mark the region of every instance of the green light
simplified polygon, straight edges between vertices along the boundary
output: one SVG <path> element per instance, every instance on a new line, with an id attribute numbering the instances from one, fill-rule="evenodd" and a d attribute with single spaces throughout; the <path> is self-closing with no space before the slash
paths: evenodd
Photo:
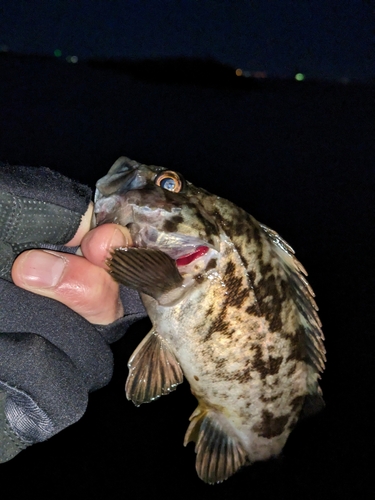
<path id="1" fill-rule="evenodd" d="M 295 76 L 295 79 L 298 81 L 303 81 L 305 79 L 305 75 L 301 73 L 297 73 Z"/>
<path id="2" fill-rule="evenodd" d="M 59 49 L 55 49 L 54 52 L 55 57 L 61 57 L 62 53 L 63 52 Z"/>
<path id="3" fill-rule="evenodd" d="M 66 61 L 69 63 L 77 63 L 78 61 L 78 57 L 74 55 L 75 56 L 70 56 L 70 55 L 66 57 Z"/>

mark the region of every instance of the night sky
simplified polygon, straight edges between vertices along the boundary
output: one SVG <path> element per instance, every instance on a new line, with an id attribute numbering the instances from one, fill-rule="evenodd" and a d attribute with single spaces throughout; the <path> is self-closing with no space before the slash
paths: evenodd
<path id="1" fill-rule="evenodd" d="M 44 1 L 25 1 L 2 0 L 0 7 L 0 48 L 27 54 L 52 54 L 56 48 L 62 51 L 62 58 L 73 54 L 80 59 L 95 58 L 140 58 L 178 56 L 201 57 L 212 57 L 221 62 L 250 71 L 265 71 L 268 75 L 277 77 L 292 76 L 297 72 L 303 72 L 307 78 L 343 78 L 367 80 L 375 76 L 375 2 L 362 0 L 317 0 L 311 1 L 299 0 L 195 1 L 138 1 L 108 0 L 68 2 L 64 0 Z"/>

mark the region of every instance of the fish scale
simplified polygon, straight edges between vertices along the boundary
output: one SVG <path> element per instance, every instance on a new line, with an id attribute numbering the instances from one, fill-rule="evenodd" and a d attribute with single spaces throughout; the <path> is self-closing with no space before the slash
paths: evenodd
<path id="1" fill-rule="evenodd" d="M 232 203 L 194 186 L 177 173 L 160 167 L 144 165 L 122 156 L 97 184 L 95 211 L 98 223 L 117 222 L 129 228 L 136 248 L 116 249 L 108 266 L 114 279 L 139 291 L 153 325 L 152 329 L 129 360 L 129 374 L 126 386 L 127 397 L 137 404 L 152 401 L 174 390 L 185 376 L 199 405 L 191 417 L 184 444 L 195 441 L 196 467 L 199 477 L 210 484 L 224 481 L 244 465 L 278 456 L 305 406 L 311 414 L 324 405 L 318 381 L 326 363 L 323 336 L 312 289 L 305 279 L 306 271 L 294 256 L 294 251 L 275 231 L 257 222 L 254 218 Z"/>

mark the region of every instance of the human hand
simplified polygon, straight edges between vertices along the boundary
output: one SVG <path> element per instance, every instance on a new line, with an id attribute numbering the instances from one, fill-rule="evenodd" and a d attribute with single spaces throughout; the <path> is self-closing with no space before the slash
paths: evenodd
<path id="1" fill-rule="evenodd" d="M 89 393 L 107 384 L 112 376 L 113 358 L 109 344 L 121 338 L 131 324 L 146 315 L 137 292 L 118 286 L 107 273 L 105 261 L 109 248 L 130 244 L 131 240 L 125 228 L 110 224 L 90 230 L 92 209 L 91 189 L 43 167 L 35 168 L 0 164 L 0 295 L 1 299 L 0 316 L 0 463 L 10 460 L 26 447 L 45 440 L 77 421 L 85 411 Z M 81 245 L 82 257 L 73 253 L 77 245 Z"/>
<path id="2" fill-rule="evenodd" d="M 80 245 L 82 256 L 48 250 L 29 250 L 22 253 L 15 261 L 12 268 L 12 278 L 14 283 L 20 287 L 37 294 L 57 300 L 70 308 L 91 323 L 103 325 L 109 324 L 123 316 L 123 306 L 119 298 L 119 286 L 106 271 L 107 267 L 105 263 L 110 253 L 110 249 L 131 245 L 131 236 L 126 228 L 113 224 L 106 224 L 89 231 L 93 209 L 91 202 L 75 235 L 65 246 L 70 247 Z"/>

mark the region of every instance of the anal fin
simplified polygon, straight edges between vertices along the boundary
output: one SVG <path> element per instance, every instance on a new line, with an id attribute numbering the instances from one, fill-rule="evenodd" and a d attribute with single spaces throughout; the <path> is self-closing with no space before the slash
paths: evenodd
<path id="1" fill-rule="evenodd" d="M 208 410 L 201 410 L 199 406 L 190 418 L 191 422 L 186 433 L 184 443 L 185 447 L 191 441 L 196 442 L 195 451 L 197 453 L 196 464 L 196 470 L 199 477 L 204 481 L 210 484 L 218 483 L 223 481 L 232 475 L 240 468 L 247 463 L 247 455 L 244 449 L 236 437 L 230 436 L 223 427 L 215 412 Z"/>
<path id="2" fill-rule="evenodd" d="M 168 344 L 155 330 L 151 330 L 139 345 L 132 355 L 128 362 L 129 374 L 126 383 L 126 396 L 137 406 L 143 403 L 150 402 L 175 390 L 177 385 L 182 383 L 183 379 L 183 373 L 179 363 L 170 348 Z"/>

